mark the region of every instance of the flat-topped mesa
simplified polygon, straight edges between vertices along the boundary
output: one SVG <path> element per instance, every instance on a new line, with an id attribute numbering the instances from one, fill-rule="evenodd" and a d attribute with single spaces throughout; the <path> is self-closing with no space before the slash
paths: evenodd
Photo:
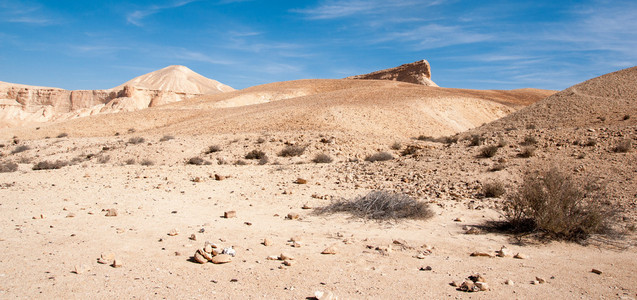
<path id="1" fill-rule="evenodd" d="M 398 81 L 437 87 L 439 86 L 431 80 L 431 70 L 430 65 L 427 60 L 423 60 L 405 64 L 400 66 L 388 69 L 378 71 L 366 74 L 353 76 L 345 78 L 346 79 L 382 80 L 387 80 Z"/>

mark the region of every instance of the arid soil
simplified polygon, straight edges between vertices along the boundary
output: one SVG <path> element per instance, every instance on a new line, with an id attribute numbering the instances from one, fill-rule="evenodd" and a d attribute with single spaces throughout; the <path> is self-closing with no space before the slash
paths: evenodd
<path id="1" fill-rule="evenodd" d="M 315 296 L 315 291 L 329 292 L 341 299 L 396 298 L 428 298 L 524 299 L 531 298 L 637 298 L 636 278 L 637 166 L 637 128 L 634 96 L 622 115 L 611 114 L 604 120 L 551 126 L 529 112 L 551 100 L 550 92 L 534 90 L 502 91 L 457 90 L 381 81 L 320 80 L 280 83 L 180 102 L 135 112 L 90 117 L 35 127 L 2 130 L 1 162 L 18 162 L 16 172 L 0 173 L 0 215 L 0 297 L 5 298 L 200 298 L 208 296 L 225 299 L 236 298 L 301 299 Z M 487 199 L 482 190 L 486 183 L 502 182 L 509 194 L 515 191 L 527 170 L 555 165 L 578 180 L 599 179 L 607 188 L 605 205 L 613 208 L 613 235 L 593 235 L 584 243 L 542 240 L 491 231 L 483 225 L 501 219 L 500 208 L 509 195 Z M 429 204 L 435 215 L 431 219 L 375 221 L 356 218 L 346 213 L 317 214 L 315 208 L 330 204 L 332 200 L 364 195 L 373 190 L 399 191 Z M 237 255 L 227 264 L 197 263 L 193 255 L 208 242 L 235 249 Z M 480 274 L 489 286 L 486 291 L 466 293 L 449 284 Z M 33 166 L 44 160 L 68 162 L 72 165 L 52 170 L 32 170 Z M 300 156 L 284 157 L 277 155 L 290 144 L 306 148 Z M 419 136 L 457 136 L 456 144 L 415 139 Z M 366 162 L 365 157 L 383 151 L 393 155 L 392 161 Z M 526 137 L 533 137 L 534 156 L 520 157 Z M 500 145 L 494 157 L 482 158 L 480 152 L 485 145 Z M 252 150 L 262 150 L 269 158 L 255 161 L 244 157 Z M 335 159 L 329 164 L 314 163 L 315 156 L 324 153 Z M 625 153 L 614 150 L 618 143 L 630 140 L 633 148 Z M 505 119 L 479 127 L 504 116 L 526 116 L 516 124 Z M 482 145 L 470 146 L 473 134 L 483 137 Z M 187 163 L 193 156 L 205 160 L 201 166 Z M 512 255 L 494 257 L 504 245 Z M 608 97 L 596 95 L 600 99 L 624 99 L 626 93 Z M 289 266 L 271 256 L 288 256 Z M 335 254 L 321 254 L 327 247 L 335 247 Z M 587 118 L 605 117 L 606 113 L 594 112 Z M 236 211 L 236 217 L 223 218 L 228 211 Z M 494 256 L 471 256 L 475 251 Z M 217 146 L 219 151 L 207 153 L 210 146 Z M 13 153 L 21 145 L 31 149 Z M 535 102 L 529 110 L 520 108 Z M 520 252 L 522 259 L 511 257 Z"/>

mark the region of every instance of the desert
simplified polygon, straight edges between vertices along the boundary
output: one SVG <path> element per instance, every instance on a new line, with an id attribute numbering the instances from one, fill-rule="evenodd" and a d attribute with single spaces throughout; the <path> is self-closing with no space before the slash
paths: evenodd
<path id="1" fill-rule="evenodd" d="M 239 87 L 195 72 L 196 68 L 172 63 L 135 77 L 118 78 L 114 88 L 76 90 L 0 81 L 0 299 L 16 298 L 271 299 L 637 299 L 637 286 L 637 66 L 619 68 L 556 90 L 543 79 L 538 81 L 550 88 L 527 87 L 493 88 L 447 87 L 428 57 L 420 57 L 386 68 L 325 78 L 310 76 Z M 129 15 L 128 26 L 139 27 L 168 11 L 202 3 L 187 1 L 153 6 L 143 13 Z M 319 19 L 314 10 L 288 10 L 312 21 L 336 18 L 354 8 L 327 2 Z M 390 12 L 400 6 L 371 1 L 368 5 Z M 0 72 L 0 79 L 11 81 L 11 72 Z M 217 6 L 251 4 L 221 1 Z M 358 13 L 376 15 L 359 7 Z M 277 45 L 277 51 L 287 50 L 286 45 Z"/>

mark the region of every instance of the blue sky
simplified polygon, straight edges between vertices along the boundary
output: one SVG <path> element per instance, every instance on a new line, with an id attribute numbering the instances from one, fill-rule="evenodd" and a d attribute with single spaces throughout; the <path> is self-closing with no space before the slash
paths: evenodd
<path id="1" fill-rule="evenodd" d="M 444 87 L 488 89 L 509 89 L 529 87 L 561 90 L 576 83 L 610 72 L 637 65 L 637 1 L 547 1 L 373 0 L 266 1 L 262 0 L 160 0 L 154 1 L 0 0 L 0 81 L 75 89 L 104 89 L 116 86 L 134 77 L 174 64 L 184 65 L 205 76 L 238 88 L 279 81 L 312 78 L 338 78 L 365 73 L 427 58 L 432 65 L 433 81 Z"/>

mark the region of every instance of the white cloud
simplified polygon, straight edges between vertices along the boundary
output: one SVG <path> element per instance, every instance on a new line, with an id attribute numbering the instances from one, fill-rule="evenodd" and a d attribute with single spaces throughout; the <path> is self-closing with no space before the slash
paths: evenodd
<path id="1" fill-rule="evenodd" d="M 151 15 L 155 14 L 167 9 L 171 9 L 181 7 L 193 2 L 197 1 L 199 0 L 182 0 L 180 1 L 175 1 L 171 4 L 161 6 L 159 5 L 154 5 L 138 10 L 134 11 L 126 16 L 127 22 L 134 25 L 139 27 L 143 26 L 142 20 L 147 17 Z"/>
<path id="2" fill-rule="evenodd" d="M 304 9 L 294 9 L 290 11 L 305 15 L 306 19 L 318 20 L 342 18 L 354 15 L 375 14 L 382 13 L 389 9 L 402 8 L 412 6 L 426 7 L 440 4 L 444 2 L 443 0 L 431 0 L 425 1 L 403 0 L 392 1 L 380 0 L 351 0 L 341 1 L 329 0 L 316 7 Z"/>

